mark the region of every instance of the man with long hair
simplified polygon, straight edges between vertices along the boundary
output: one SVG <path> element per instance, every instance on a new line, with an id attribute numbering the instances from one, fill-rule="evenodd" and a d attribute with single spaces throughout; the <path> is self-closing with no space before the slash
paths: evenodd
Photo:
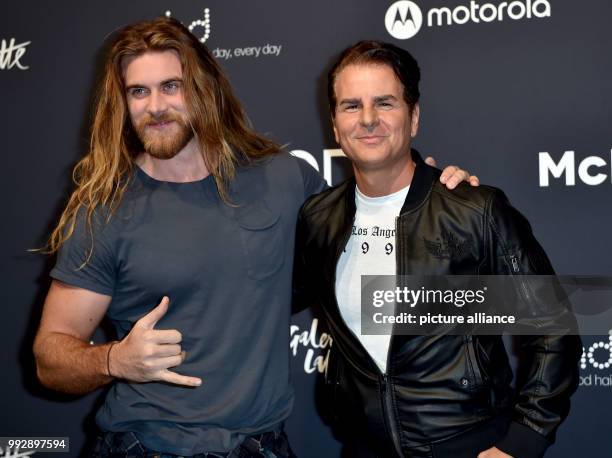
<path id="1" fill-rule="evenodd" d="M 316 171 L 304 162 L 282 152 L 277 145 L 253 131 L 225 75 L 207 49 L 179 22 L 166 17 L 127 26 L 115 34 L 98 92 L 89 152 L 74 168 L 75 189 L 49 241 L 49 251 L 59 253 L 34 346 L 39 380 L 52 389 L 79 394 L 112 384 L 95 420 L 102 431 L 94 453 L 100 456 L 141 456 L 159 453 L 187 456 L 210 453 L 214 456 L 293 456 L 281 426 L 292 410 L 293 393 L 289 380 L 289 351 L 288 340 L 295 223 L 299 207 L 306 198 L 326 186 Z M 117 332 L 117 341 L 92 346 L 88 341 L 105 314 L 110 318 Z M 464 171 L 448 170 L 450 186 L 465 176 Z"/>

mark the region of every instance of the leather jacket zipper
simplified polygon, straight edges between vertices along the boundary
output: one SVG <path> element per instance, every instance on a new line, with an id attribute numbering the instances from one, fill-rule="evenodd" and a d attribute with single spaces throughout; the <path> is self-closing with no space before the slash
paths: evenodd
<path id="1" fill-rule="evenodd" d="M 479 360 L 476 347 L 476 343 L 472 335 L 468 335 L 466 338 L 466 346 L 468 357 L 468 361 L 471 367 L 472 372 L 474 379 L 474 383 L 478 385 L 486 382 L 484 371 L 482 370 L 482 366 Z"/>
<path id="2" fill-rule="evenodd" d="M 399 457 L 403 458 L 403 456 L 399 434 L 397 430 L 396 421 L 394 413 L 392 394 L 392 388 L 389 381 L 389 373 L 392 346 L 394 335 L 394 325 L 393 323 L 388 347 L 386 367 L 385 373 L 382 373 L 382 389 L 383 393 L 386 418 L 394 448 Z M 398 226 L 399 216 L 395 218 L 395 245 L 396 277 L 400 274 L 399 267 L 398 244 L 399 224 Z"/>
<path id="3" fill-rule="evenodd" d="M 388 374 L 386 373 L 382 373 L 382 389 L 384 400 L 385 409 L 387 414 L 386 417 L 395 451 L 400 458 L 403 458 L 403 454 L 401 448 L 400 441 L 393 413 L 393 405 L 392 394 Z"/>
<path id="4" fill-rule="evenodd" d="M 377 369 L 382 379 L 381 385 L 384 402 L 383 415 L 384 419 L 387 424 L 396 453 L 400 458 L 404 458 L 393 412 L 393 403 L 388 374 L 387 372 L 383 373 L 371 357 L 370 357 L 371 365 Z M 335 253 L 334 266 L 337 266 L 339 260 L 342 252 L 350 238 L 351 232 L 350 230 L 345 233 L 343 238 L 337 248 Z M 393 338 L 393 331 L 389 343 L 389 348 L 387 354 L 387 370 L 388 372 Z M 362 345 L 358 337 L 345 323 L 345 325 L 354 338 L 357 344 Z M 396 245 L 397 245 L 397 234 L 399 217 L 396 217 L 395 223 L 396 231 Z M 335 285 L 336 279 L 335 268 L 332 275 L 332 284 Z M 396 246 L 396 273 L 398 273 L 397 266 L 398 263 L 397 246 Z M 365 354 L 369 356 L 369 354 L 366 349 Z M 351 227 L 354 221 L 354 217 L 350 227 Z M 337 300 L 336 307 L 338 307 Z"/>
<path id="5" fill-rule="evenodd" d="M 519 273 L 520 271 L 517 258 L 515 255 L 511 255 L 510 257 L 511 261 L 512 269 L 514 273 Z"/>
<path id="6" fill-rule="evenodd" d="M 523 294 L 523 298 L 526 302 L 527 305 L 531 304 L 531 295 L 529 291 L 523 280 L 519 279 L 520 285 L 520 289 Z M 520 274 L 521 272 L 517 257 L 516 255 L 510 255 L 511 264 L 512 268 L 512 272 L 516 274 Z M 535 311 L 531 310 L 531 315 L 536 315 Z M 535 322 L 533 323 L 536 327 L 539 324 Z"/>

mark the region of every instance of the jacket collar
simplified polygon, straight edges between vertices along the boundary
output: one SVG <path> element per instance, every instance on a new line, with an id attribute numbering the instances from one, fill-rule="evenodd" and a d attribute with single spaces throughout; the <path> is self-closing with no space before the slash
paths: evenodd
<path id="1" fill-rule="evenodd" d="M 399 215 L 412 211 L 421 205 L 425 200 L 429 194 L 433 185 L 440 175 L 441 171 L 426 164 L 416 150 L 412 148 L 411 152 L 412 158 L 416 165 L 415 172 L 405 201 Z"/>

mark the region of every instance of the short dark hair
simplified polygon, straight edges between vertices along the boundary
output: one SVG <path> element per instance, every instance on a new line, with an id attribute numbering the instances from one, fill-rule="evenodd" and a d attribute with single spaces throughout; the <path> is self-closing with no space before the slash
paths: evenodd
<path id="1" fill-rule="evenodd" d="M 331 116 L 334 117 L 337 102 L 334 87 L 337 76 L 344 68 L 350 65 L 373 64 L 387 65 L 392 69 L 404 88 L 404 98 L 411 110 L 419 100 L 420 94 L 419 90 L 420 70 L 417 62 L 409 52 L 392 44 L 378 41 L 361 41 L 346 49 L 342 52 L 328 74 L 328 99 Z"/>

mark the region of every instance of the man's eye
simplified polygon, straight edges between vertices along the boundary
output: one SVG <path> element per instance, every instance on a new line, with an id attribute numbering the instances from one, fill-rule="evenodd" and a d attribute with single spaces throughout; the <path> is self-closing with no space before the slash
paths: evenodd
<path id="1" fill-rule="evenodd" d="M 352 112 L 357 110 L 358 109 L 358 105 L 356 104 L 352 104 L 350 105 L 345 105 L 345 111 L 347 111 Z"/>
<path id="2" fill-rule="evenodd" d="M 389 102 L 380 102 L 379 101 L 378 106 L 384 109 L 389 109 L 393 107 L 393 105 Z"/>
<path id="3" fill-rule="evenodd" d="M 178 82 L 169 82 L 171 83 L 167 83 L 163 86 L 163 90 L 167 93 L 173 93 L 177 92 L 180 86 Z"/>
<path id="4" fill-rule="evenodd" d="M 130 90 L 130 95 L 134 97 L 141 97 L 145 95 L 146 95 L 146 89 L 144 88 L 133 88 L 131 89 Z"/>

